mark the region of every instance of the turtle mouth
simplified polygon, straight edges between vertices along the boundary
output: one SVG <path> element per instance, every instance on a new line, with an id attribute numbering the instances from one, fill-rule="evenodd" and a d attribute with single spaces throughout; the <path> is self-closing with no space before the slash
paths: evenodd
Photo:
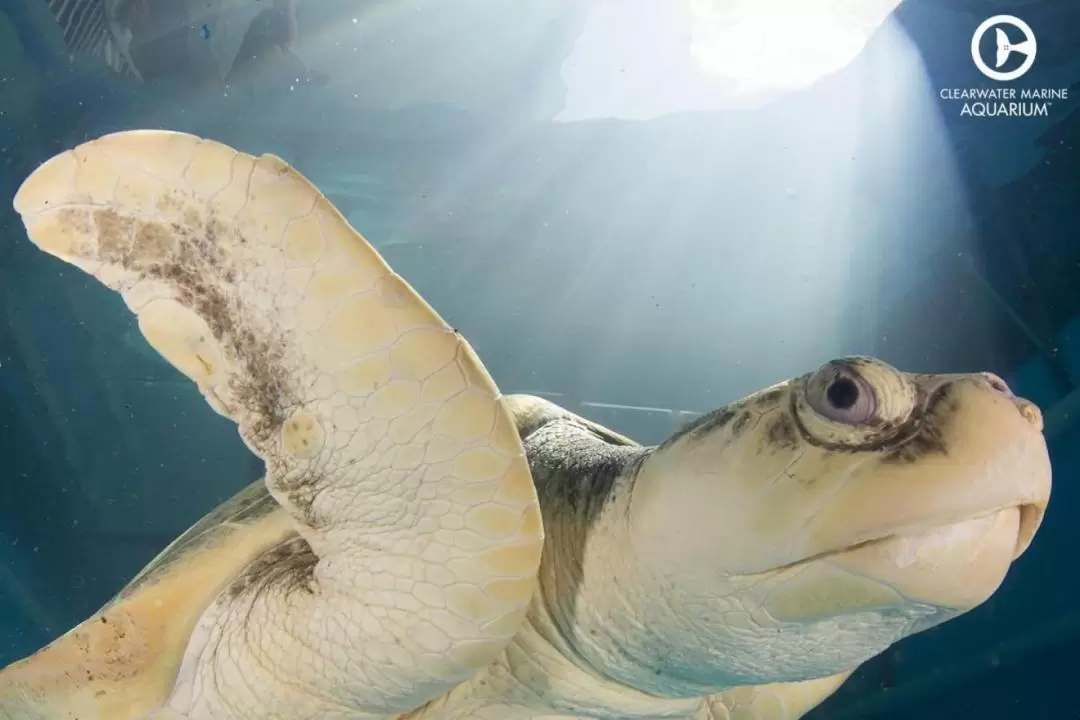
<path id="1" fill-rule="evenodd" d="M 1018 559 L 1030 546 L 1036 532 L 1041 523 L 1045 507 L 1032 503 L 1022 503 L 1017 505 L 998 508 L 949 523 L 910 527 L 846 545 L 836 549 L 822 552 L 791 564 L 793 566 L 799 565 L 817 560 L 840 556 L 856 551 L 897 541 L 929 537 L 947 533 L 952 529 L 992 517 L 996 517 L 1005 512 L 1016 511 L 1019 519 L 1015 545 L 1010 560 Z"/>
<path id="2" fill-rule="evenodd" d="M 1041 514 L 1041 507 L 1017 504 L 956 521 L 899 530 L 810 557 L 774 572 L 763 586 L 769 588 L 762 602 L 772 617 L 782 621 L 807 623 L 825 618 L 867 612 L 912 612 L 934 624 L 981 605 L 1000 587 L 1015 557 L 1029 544 Z"/>
<path id="3" fill-rule="evenodd" d="M 1012 542 L 1009 555 L 1009 563 L 1018 558 L 1028 549 L 1042 521 L 1046 505 L 1026 502 L 995 508 L 950 522 L 905 526 L 867 538 L 853 541 L 779 565 L 751 573 L 747 576 L 778 573 L 798 568 L 822 561 L 829 561 L 888 547 L 900 543 L 924 542 L 948 538 L 958 529 L 975 526 L 1008 513 L 1016 518 L 1015 529 L 1011 534 Z"/>
<path id="4" fill-rule="evenodd" d="M 801 567 L 827 565 L 893 590 L 908 601 L 963 611 L 975 607 L 987 599 L 1000 585 L 1013 561 L 1028 548 L 1041 520 L 1043 508 L 1033 504 L 1019 504 L 1000 508 L 950 523 L 901 529 L 808 558 L 794 565 Z"/>

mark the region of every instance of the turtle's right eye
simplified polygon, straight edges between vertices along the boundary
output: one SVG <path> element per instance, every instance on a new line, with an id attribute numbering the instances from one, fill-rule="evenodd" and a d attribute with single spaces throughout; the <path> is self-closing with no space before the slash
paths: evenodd
<path id="1" fill-rule="evenodd" d="M 908 376 L 877 360 L 860 357 L 850 357 L 831 361 L 803 379 L 800 390 L 794 396 L 793 407 L 797 420 L 808 436 L 824 443 L 851 448 L 882 442 L 898 430 L 917 409 L 917 391 Z"/>
<path id="2" fill-rule="evenodd" d="M 806 390 L 806 400 L 813 411 L 830 421 L 855 426 L 867 424 L 874 420 L 877 407 L 877 401 L 873 386 L 852 368 L 844 364 L 834 362 L 826 365 L 820 369 L 808 380 Z"/>

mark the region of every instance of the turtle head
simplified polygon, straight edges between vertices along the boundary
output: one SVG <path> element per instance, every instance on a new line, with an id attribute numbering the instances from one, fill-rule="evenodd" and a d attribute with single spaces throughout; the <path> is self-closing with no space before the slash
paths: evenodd
<path id="1" fill-rule="evenodd" d="M 1013 560 L 1027 549 L 1041 522 L 1050 495 L 1051 472 L 1040 412 L 1032 403 L 1013 395 L 1003 381 L 990 374 L 948 375 L 907 374 L 870 358 L 847 358 L 828 363 L 816 372 L 782 383 L 701 418 L 655 449 L 637 470 L 628 510 L 629 553 L 642 586 L 665 597 L 647 621 L 664 634 L 665 651 L 669 665 L 646 690 L 663 694 L 683 694 L 732 685 L 810 679 L 850 670 L 900 639 L 976 607 L 997 590 Z"/>

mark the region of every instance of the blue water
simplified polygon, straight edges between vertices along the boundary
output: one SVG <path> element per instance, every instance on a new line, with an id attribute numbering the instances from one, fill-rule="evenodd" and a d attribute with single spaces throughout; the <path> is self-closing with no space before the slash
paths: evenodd
<path id="1" fill-rule="evenodd" d="M 664 440 L 674 424 L 843 354 L 872 354 L 910 371 L 994 371 L 1043 408 L 1055 477 L 1053 500 L 1036 542 L 990 601 L 958 620 L 903 641 L 867 664 L 810 718 L 1075 718 L 1068 674 L 1080 641 L 1080 574 L 1071 571 L 1080 537 L 1080 241 L 1080 5 L 1070 0 L 1019 3 L 906 0 L 853 63 L 836 73 L 757 107 L 716 109 L 663 81 L 621 86 L 625 73 L 649 73 L 637 50 L 603 72 L 571 74 L 578 62 L 596 68 L 622 51 L 617 40 L 589 55 L 581 46 L 595 4 L 446 2 L 428 15 L 394 4 L 321 0 L 301 10 L 296 50 L 313 72 L 303 80 L 224 88 L 184 69 L 140 85 L 66 49 L 43 0 L 3 0 L 0 17 L 0 666 L 33 651 L 96 610 L 179 532 L 262 472 L 227 421 L 210 411 L 195 390 L 146 346 L 119 297 L 30 245 L 9 205 L 15 188 L 32 168 L 61 149 L 112 130 L 156 126 L 189 131 L 256 153 L 273 152 L 299 167 L 476 349 L 504 392 L 540 392 L 646 444 Z M 1008 87 L 1069 89 L 1040 117 L 976 117 L 942 96 L 941 89 L 991 85 L 973 67 L 969 43 L 974 26 L 998 11 L 1020 14 L 1039 38 L 1032 70 Z M 207 54 L 188 58 L 193 67 L 214 67 L 213 45 L 229 35 L 210 22 L 195 27 Z M 634 0 L 624 12 L 644 12 L 645 0 Z"/>

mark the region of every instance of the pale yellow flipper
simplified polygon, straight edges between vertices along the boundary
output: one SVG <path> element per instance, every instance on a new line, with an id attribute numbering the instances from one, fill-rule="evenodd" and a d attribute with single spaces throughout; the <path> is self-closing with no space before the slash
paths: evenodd
<path id="1" fill-rule="evenodd" d="M 4 720 L 27 720 L 41 718 L 75 718 L 79 720 L 142 718 L 153 712 L 169 694 L 188 640 L 199 618 L 214 599 L 255 558 L 296 535 L 291 519 L 267 495 L 261 483 L 250 486 L 216 509 L 156 557 L 120 594 L 89 619 L 35 654 L 0 671 L 0 717 Z"/>
<path id="2" fill-rule="evenodd" d="M 267 464 L 267 486 L 292 517 L 319 562 L 245 579 L 250 592 L 224 595 L 194 633 L 170 705 L 187 710 L 212 699 L 212 688 L 242 676 L 256 697 L 229 698 L 229 704 L 281 705 L 285 692 L 378 715 L 408 710 L 455 685 L 489 662 L 517 630 L 532 592 L 543 543 L 536 495 L 515 426 L 493 382 L 465 340 L 451 329 L 306 180 L 275 156 L 251 157 L 218 143 L 165 131 L 131 131 L 103 137 L 49 160 L 26 181 L 14 200 L 34 243 L 120 291 L 150 343 L 198 386 L 215 410 L 237 421 L 243 439 Z M 289 688 L 277 689 L 274 681 L 286 677 Z"/>
<path id="3" fill-rule="evenodd" d="M 820 704 L 837 690 L 852 673 L 845 672 L 835 675 L 807 681 L 740 687 L 716 694 L 707 699 L 707 715 L 701 720 L 798 720 Z"/>

